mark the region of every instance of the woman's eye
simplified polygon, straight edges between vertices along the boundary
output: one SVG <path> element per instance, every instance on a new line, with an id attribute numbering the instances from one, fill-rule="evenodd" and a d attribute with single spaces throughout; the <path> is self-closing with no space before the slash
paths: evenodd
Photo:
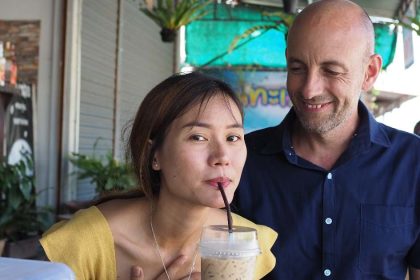
<path id="1" fill-rule="evenodd" d="M 227 141 L 231 142 L 235 142 L 241 139 L 241 137 L 234 135 L 229 136 L 227 137 Z"/>
<path id="2" fill-rule="evenodd" d="M 192 135 L 190 138 L 191 140 L 196 141 L 205 141 L 206 139 L 204 136 L 200 135 Z"/>

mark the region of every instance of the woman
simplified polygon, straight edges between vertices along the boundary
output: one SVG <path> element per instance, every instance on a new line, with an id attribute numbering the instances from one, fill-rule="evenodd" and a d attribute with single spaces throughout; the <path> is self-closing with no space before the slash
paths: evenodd
<path id="1" fill-rule="evenodd" d="M 194 272 L 200 271 L 200 258 L 197 246 L 203 226 L 214 224 L 226 224 L 226 216 L 223 200 L 217 187 L 218 182 L 222 185 L 230 202 L 238 184 L 246 156 L 243 126 L 243 114 L 240 102 L 229 86 L 222 82 L 197 73 L 174 75 L 153 88 L 142 102 L 133 123 L 128 143 L 128 150 L 139 185 L 141 195 L 134 195 L 119 199 L 112 199 L 86 210 L 81 210 L 69 221 L 54 225 L 40 240 L 49 260 L 66 263 L 73 269 L 78 279 L 129 279 L 132 266 L 141 266 L 144 279 L 155 279 L 162 274 L 168 279 L 190 278 Z M 262 252 L 258 261 L 256 279 L 260 278 L 274 268 L 275 260 L 270 250 L 277 236 L 275 232 L 265 226 L 258 226 L 234 214 L 233 224 L 257 228 Z M 171 275 L 167 272 L 169 264 L 180 259 L 176 275 Z"/>

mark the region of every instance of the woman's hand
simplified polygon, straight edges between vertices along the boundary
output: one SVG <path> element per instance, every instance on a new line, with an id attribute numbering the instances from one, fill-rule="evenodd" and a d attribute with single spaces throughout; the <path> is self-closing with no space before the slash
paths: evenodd
<path id="1" fill-rule="evenodd" d="M 185 262 L 186 261 L 186 257 L 181 255 L 177 258 L 168 266 L 167 267 L 167 271 L 169 275 L 170 278 L 175 280 L 188 280 L 189 276 L 188 274 L 184 276 L 179 279 L 174 279 L 174 278 L 176 274 L 180 268 Z M 131 269 L 131 275 L 130 280 L 144 280 L 144 274 L 143 269 L 139 266 L 133 266 Z M 192 272 L 190 280 L 201 280 L 201 272 Z M 156 278 L 153 280 L 168 280 L 168 278 L 165 272 L 161 274 Z"/>

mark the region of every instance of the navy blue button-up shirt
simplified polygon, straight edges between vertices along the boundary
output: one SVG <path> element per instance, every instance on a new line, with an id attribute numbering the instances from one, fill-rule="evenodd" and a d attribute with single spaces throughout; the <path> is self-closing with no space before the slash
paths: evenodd
<path id="1" fill-rule="evenodd" d="M 420 269 L 420 139 L 412 134 L 399 131 L 376 122 L 361 101 L 359 105 L 360 124 L 348 148 L 342 155 L 331 170 L 325 170 L 296 155 L 291 143 L 291 128 L 296 118 L 293 108 L 280 125 L 251 133 L 246 137 L 248 155 L 240 185 L 236 193 L 233 210 L 255 222 L 272 227 L 279 235 L 273 249 L 277 262 L 275 269 L 264 279 L 288 280 L 329 279 L 345 280 L 370 279 L 404 279 L 408 265 Z"/>

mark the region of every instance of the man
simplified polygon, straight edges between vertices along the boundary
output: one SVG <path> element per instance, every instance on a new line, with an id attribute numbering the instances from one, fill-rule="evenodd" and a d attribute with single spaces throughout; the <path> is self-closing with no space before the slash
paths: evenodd
<path id="1" fill-rule="evenodd" d="M 414 129 L 413 133 L 419 136 L 420 136 L 420 121 L 418 121 L 415 126 Z"/>
<path id="2" fill-rule="evenodd" d="M 360 94 L 371 89 L 380 71 L 382 63 L 381 57 L 374 53 L 374 31 L 371 21 L 363 9 L 350 1 L 324 0 L 309 5 L 296 18 L 288 34 L 288 45 L 286 53 L 288 68 L 287 89 L 294 106 L 280 125 L 251 133 L 247 137 L 248 157 L 240 185 L 235 196 L 237 212 L 257 223 L 268 225 L 278 232 L 279 236 L 273 250 L 277 260 L 276 268 L 266 279 L 286 280 L 331 279 L 345 280 L 372 279 L 404 279 L 409 267 L 411 279 L 420 279 L 420 140 L 411 134 L 402 132 L 378 123 L 360 101 Z"/>

